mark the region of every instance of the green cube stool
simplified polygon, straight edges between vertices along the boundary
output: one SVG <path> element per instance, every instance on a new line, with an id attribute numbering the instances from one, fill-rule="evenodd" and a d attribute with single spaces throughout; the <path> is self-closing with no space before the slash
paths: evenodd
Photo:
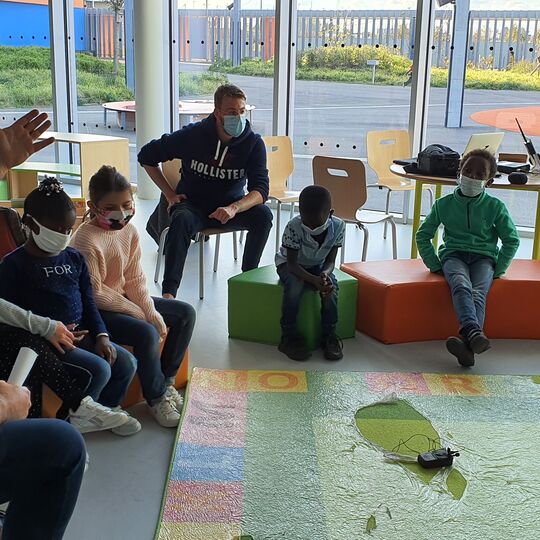
<path id="1" fill-rule="evenodd" d="M 278 345 L 281 338 L 280 322 L 283 293 L 275 267 L 273 265 L 252 270 L 233 277 L 228 280 L 228 321 L 229 337 L 239 339 L 273 345 Z M 355 337 L 356 305 L 358 281 L 347 274 L 337 269 L 334 272 L 339 284 L 338 309 L 338 323 L 336 332 L 341 339 Z M 320 347 L 321 327 L 320 307 L 321 303 L 319 293 L 314 290 L 306 290 L 303 296 L 297 321 L 298 330 L 304 337 L 310 350 Z"/>
<path id="2" fill-rule="evenodd" d="M 0 180 L 0 200 L 3 201 L 9 200 L 9 192 L 8 185 L 6 180 Z"/>

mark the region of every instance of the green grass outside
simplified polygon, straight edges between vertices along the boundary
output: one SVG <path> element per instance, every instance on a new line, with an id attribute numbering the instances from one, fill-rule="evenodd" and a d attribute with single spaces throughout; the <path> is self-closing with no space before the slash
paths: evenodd
<path id="1" fill-rule="evenodd" d="M 52 102 L 52 86 L 50 52 L 48 48 L 34 47 L 0 47 L 0 108 L 22 108 L 50 106 Z M 125 83 L 125 66 L 120 64 L 118 77 L 113 77 L 113 62 L 99 59 L 85 53 L 76 53 L 78 105 L 100 104 L 112 101 L 134 100 L 134 95 Z M 180 96 L 213 94 L 216 87 L 227 81 L 227 75 L 212 73 L 201 74 L 181 73 L 179 81 Z"/>
<path id="2" fill-rule="evenodd" d="M 409 59 L 383 47 L 364 46 L 360 48 L 352 47 L 331 46 L 318 48 L 300 53 L 297 64 L 297 80 L 320 80 L 351 83 L 372 84 L 372 70 L 367 64 L 367 60 L 378 60 L 379 64 L 376 69 L 376 84 L 383 85 L 402 86 L 407 79 L 411 63 Z M 519 90 L 540 91 L 540 74 L 531 75 L 535 65 L 527 62 L 521 62 L 506 70 L 477 69 L 471 66 L 467 69 L 465 85 L 467 89 L 511 90 Z M 255 59 L 244 59 L 240 66 L 233 68 L 230 61 L 216 60 L 210 69 L 215 72 L 267 77 L 273 77 L 274 69 L 274 62 Z M 447 87 L 448 69 L 432 68 L 431 87 Z"/>

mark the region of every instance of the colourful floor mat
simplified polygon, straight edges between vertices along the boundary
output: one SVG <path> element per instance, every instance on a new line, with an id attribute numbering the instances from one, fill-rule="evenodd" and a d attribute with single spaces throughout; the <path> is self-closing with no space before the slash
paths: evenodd
<path id="1" fill-rule="evenodd" d="M 540 467 L 538 458 L 540 445 L 540 381 L 538 377 L 387 373 L 228 371 L 194 368 L 165 493 L 156 540 L 228 540 L 244 538 L 258 540 L 352 540 L 371 537 L 385 540 L 464 539 L 506 539 L 535 540 L 539 538 Z M 460 451 L 454 467 L 433 475 L 413 464 L 393 463 L 384 458 L 385 451 L 413 455 L 439 444 Z"/>

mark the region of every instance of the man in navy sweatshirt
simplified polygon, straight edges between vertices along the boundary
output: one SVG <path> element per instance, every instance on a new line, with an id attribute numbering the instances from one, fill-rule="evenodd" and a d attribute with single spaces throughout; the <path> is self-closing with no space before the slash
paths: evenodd
<path id="1" fill-rule="evenodd" d="M 269 183 L 265 147 L 260 135 L 254 133 L 246 117 L 246 96 L 240 88 L 230 84 L 219 86 L 214 95 L 215 112 L 204 120 L 187 126 L 171 134 L 165 134 L 158 140 L 152 140 L 139 151 L 138 160 L 168 200 L 171 223 L 165 247 L 165 267 L 162 292 L 164 298 L 175 298 L 181 280 L 188 249 L 193 236 L 205 228 L 223 227 L 248 231 L 242 265 L 242 272 L 257 268 L 272 225 L 272 215 L 270 209 L 264 204 L 268 197 Z M 159 164 L 177 158 L 182 159 L 181 178 L 175 192 L 170 186 L 160 169 Z"/>

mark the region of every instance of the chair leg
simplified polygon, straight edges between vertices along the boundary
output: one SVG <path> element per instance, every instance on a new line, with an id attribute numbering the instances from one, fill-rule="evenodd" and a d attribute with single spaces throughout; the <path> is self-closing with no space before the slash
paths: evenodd
<path id="1" fill-rule="evenodd" d="M 387 193 L 385 211 L 386 214 L 389 214 L 390 200 L 391 191 L 392 190 L 388 189 Z M 384 224 L 383 239 L 387 239 L 387 221 L 385 221 Z"/>
<path id="2" fill-rule="evenodd" d="M 369 238 L 369 232 L 367 227 L 361 223 L 358 223 L 358 227 L 363 231 L 364 235 L 363 247 L 362 252 L 362 262 L 365 262 L 367 258 L 367 254 Z"/>
<path id="3" fill-rule="evenodd" d="M 213 272 L 217 272 L 219 256 L 221 234 L 217 234 L 216 237 L 215 249 L 214 254 L 214 259 Z"/>
<path id="4" fill-rule="evenodd" d="M 397 228 L 394 220 L 392 216 L 389 220 L 388 220 L 392 229 L 392 245 L 393 259 L 397 259 L 398 258 L 397 253 Z"/>
<path id="5" fill-rule="evenodd" d="M 343 241 L 341 249 L 341 264 L 344 264 L 345 260 L 345 251 L 346 239 L 346 235 L 347 223 L 345 223 L 345 225 L 343 237 Z"/>
<path id="6" fill-rule="evenodd" d="M 164 248 L 166 239 L 168 232 L 168 227 L 162 231 L 160 236 L 159 243 L 158 252 L 155 271 L 154 276 L 154 282 L 158 284 L 160 273 L 162 260 L 164 255 Z"/>
<path id="7" fill-rule="evenodd" d="M 430 208 L 433 206 L 434 202 L 434 194 L 432 188 L 427 188 L 428 194 L 429 192 Z"/>
<path id="8" fill-rule="evenodd" d="M 243 243 L 244 237 L 244 232 L 246 232 L 242 230 L 240 233 L 239 242 L 241 244 Z"/>
<path id="9" fill-rule="evenodd" d="M 276 231 L 275 250 L 276 254 L 279 250 L 281 237 L 280 239 L 281 219 L 281 202 L 277 200 L 276 221 Z"/>
<path id="10" fill-rule="evenodd" d="M 199 241 L 199 296 L 201 300 L 204 298 L 204 246 L 205 242 L 203 241 L 201 236 L 201 241 Z"/>
<path id="11" fill-rule="evenodd" d="M 234 260 L 237 261 L 238 259 L 238 238 L 237 231 L 233 231 L 233 252 Z M 244 231 L 241 231 L 241 235 L 243 232 Z"/>

